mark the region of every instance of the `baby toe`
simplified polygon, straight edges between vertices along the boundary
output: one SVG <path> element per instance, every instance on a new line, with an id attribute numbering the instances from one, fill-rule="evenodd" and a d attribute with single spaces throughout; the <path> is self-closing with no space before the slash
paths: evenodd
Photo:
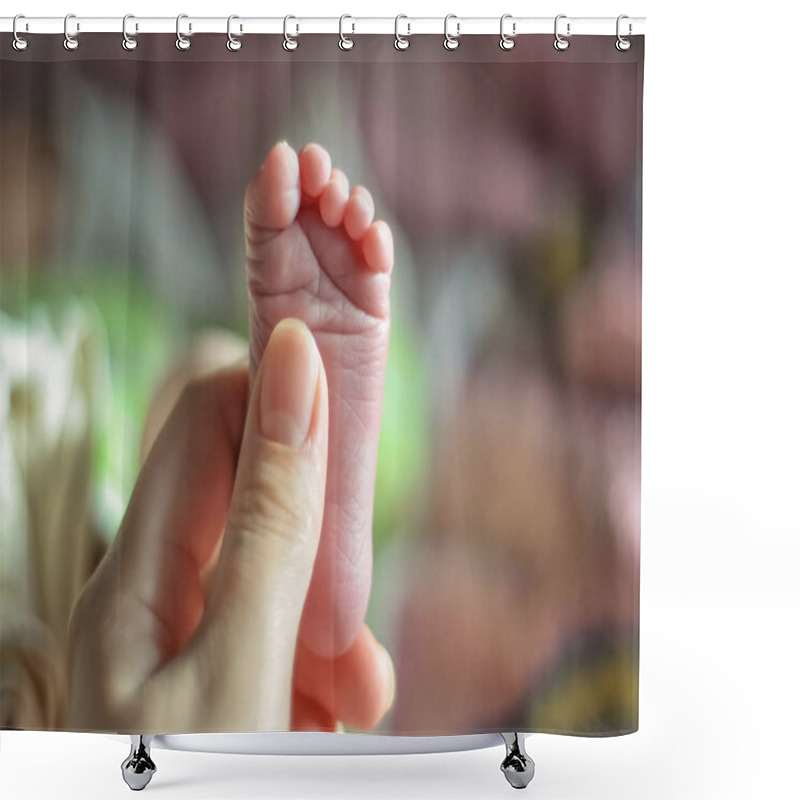
<path id="1" fill-rule="evenodd" d="M 299 166 L 297 154 L 284 140 L 275 145 L 267 156 L 261 168 L 250 180 L 245 195 L 245 223 L 268 229 L 280 230 L 289 226 L 295 218 L 300 205 Z"/>
<path id="2" fill-rule="evenodd" d="M 320 198 L 320 213 L 323 220 L 328 227 L 337 227 L 342 223 L 348 199 L 349 189 L 349 183 L 345 174 L 337 169 L 333 169 L 330 180 L 322 191 Z"/>
<path id="3" fill-rule="evenodd" d="M 324 148 L 312 142 L 301 150 L 298 157 L 299 161 L 300 183 L 303 193 L 313 198 L 317 198 L 329 182 L 331 175 L 331 161 L 330 156 Z"/>
<path id="4" fill-rule="evenodd" d="M 355 240 L 360 240 L 365 234 L 373 220 L 375 208 L 373 198 L 367 189 L 359 185 L 352 190 L 347 205 L 344 216 L 344 226 L 349 236 Z"/>
<path id="5" fill-rule="evenodd" d="M 390 227 L 385 221 L 379 220 L 370 225 L 365 234 L 362 242 L 364 257 L 367 264 L 374 271 L 387 273 L 391 271 L 393 264 L 393 239 Z"/>

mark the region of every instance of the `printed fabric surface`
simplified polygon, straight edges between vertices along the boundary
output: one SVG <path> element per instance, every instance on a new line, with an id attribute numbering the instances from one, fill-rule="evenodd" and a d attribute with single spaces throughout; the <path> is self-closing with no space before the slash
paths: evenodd
<path id="1" fill-rule="evenodd" d="M 89 34 L 70 52 L 59 36 L 33 37 L 24 52 L 0 41 L 0 728 L 146 734 L 311 730 L 425 736 L 515 731 L 610 737 L 638 729 L 643 35 L 621 52 L 611 36 L 577 36 L 560 52 L 549 35 L 518 36 L 512 50 L 500 49 L 497 36 L 468 36 L 451 52 L 437 36 L 418 36 L 400 52 L 390 36 L 361 35 L 343 52 L 336 36 L 305 36 L 291 52 L 273 35 L 246 37 L 240 51 L 230 53 L 222 36 L 198 36 L 181 52 L 173 35 L 153 33 L 128 52 L 117 34 Z"/>

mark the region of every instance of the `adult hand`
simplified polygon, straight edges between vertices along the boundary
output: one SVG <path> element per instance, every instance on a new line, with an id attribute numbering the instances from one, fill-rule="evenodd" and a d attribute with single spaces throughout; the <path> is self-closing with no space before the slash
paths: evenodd
<path id="1" fill-rule="evenodd" d="M 69 636 L 69 728 L 76 730 L 111 730 L 131 734 L 329 729 L 339 720 L 360 728 L 374 727 L 392 702 L 395 681 L 390 658 L 365 626 L 350 649 L 334 661 L 324 661 L 296 647 L 298 628 L 320 537 L 327 457 L 328 405 L 326 375 L 312 336 L 303 323 L 286 319 L 274 329 L 258 370 L 249 408 L 246 364 L 190 382 L 159 434 L 143 466 L 118 535 L 73 608 Z"/>

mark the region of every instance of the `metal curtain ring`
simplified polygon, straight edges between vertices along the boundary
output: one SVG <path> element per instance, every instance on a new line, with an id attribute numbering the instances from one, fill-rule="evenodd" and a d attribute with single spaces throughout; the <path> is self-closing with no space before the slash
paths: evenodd
<path id="1" fill-rule="evenodd" d="M 513 49 L 515 45 L 515 41 L 512 37 L 516 35 L 516 22 L 512 22 L 512 31 L 511 36 L 507 35 L 504 30 L 504 24 L 506 19 L 513 19 L 512 14 L 504 14 L 500 20 L 500 40 L 499 44 L 500 48 L 506 51 Z"/>
<path id="2" fill-rule="evenodd" d="M 242 47 L 242 43 L 241 39 L 233 35 L 231 28 L 231 24 L 233 20 L 239 19 L 238 15 L 232 15 L 228 17 L 227 26 L 227 34 L 228 40 L 226 45 L 228 50 L 232 52 L 238 52 Z M 240 24 L 239 28 L 241 34 L 243 30 L 243 26 Z"/>
<path id="3" fill-rule="evenodd" d="M 340 35 L 339 45 L 340 49 L 347 51 L 352 49 L 354 45 L 354 41 L 343 34 L 343 24 L 345 19 L 353 19 L 349 14 L 345 14 L 340 17 L 339 24 L 339 37 Z M 352 25 L 352 32 L 355 33 L 355 22 Z"/>
<path id="4" fill-rule="evenodd" d="M 397 50 L 402 51 L 408 49 L 410 42 L 409 38 L 411 34 L 410 21 L 407 25 L 408 31 L 405 37 L 400 35 L 399 30 L 399 21 L 402 19 L 409 19 L 406 15 L 402 14 L 395 17 L 395 40 L 394 45 Z"/>
<path id="5" fill-rule="evenodd" d="M 617 19 L 616 30 L 617 40 L 615 46 L 619 51 L 624 52 L 630 49 L 631 43 L 629 39 L 623 37 L 620 32 L 620 24 L 623 19 L 629 19 L 628 15 L 620 15 Z M 632 31 L 632 25 L 629 21 L 628 26 L 628 35 L 631 35 Z"/>
<path id="6" fill-rule="evenodd" d="M 138 42 L 135 36 L 131 36 L 127 31 L 127 23 L 129 19 L 135 19 L 134 15 L 130 14 L 126 14 L 123 18 L 122 27 L 122 39 L 121 46 L 127 51 L 135 50 L 138 45 Z M 138 23 L 135 23 L 134 29 L 138 33 Z"/>
<path id="7" fill-rule="evenodd" d="M 291 15 L 287 15 L 284 19 L 283 31 L 284 37 L 283 48 L 289 52 L 296 50 L 299 44 L 296 37 L 290 36 L 288 32 L 288 24 L 289 20 L 294 20 L 297 18 Z M 298 35 L 299 33 L 299 23 L 296 27 Z"/>
<path id="8" fill-rule="evenodd" d="M 18 20 L 27 18 L 23 15 L 19 14 L 13 17 L 12 29 L 13 35 L 13 46 L 16 51 L 24 51 L 28 46 L 28 41 L 20 36 L 18 32 Z M 25 22 L 25 30 L 28 31 L 28 24 Z"/>
<path id="9" fill-rule="evenodd" d="M 78 48 L 79 44 L 78 39 L 70 34 L 68 28 L 69 20 L 77 18 L 75 14 L 67 14 L 64 19 L 64 40 L 63 45 L 66 50 L 73 51 Z M 79 32 L 80 28 L 79 23 L 76 23 L 76 32 Z"/>
<path id="10" fill-rule="evenodd" d="M 176 48 L 182 51 L 188 50 L 191 45 L 190 40 L 181 32 L 180 28 L 181 20 L 188 18 L 188 14 L 179 14 L 176 19 Z M 190 35 L 192 30 L 192 25 L 190 21 L 188 28 Z"/>
<path id="11" fill-rule="evenodd" d="M 445 17 L 444 24 L 444 38 L 443 45 L 447 50 L 452 51 L 459 47 L 460 23 L 455 14 L 449 14 Z M 456 33 L 453 37 L 448 31 L 448 24 L 450 19 L 456 19 Z"/>
<path id="12" fill-rule="evenodd" d="M 559 25 L 559 20 L 568 18 L 565 14 L 560 14 L 555 17 L 554 30 L 555 37 L 554 46 L 557 51 L 565 51 L 569 46 L 569 41 L 559 33 L 558 27 Z M 566 27 L 567 29 L 567 36 L 569 36 L 571 32 L 571 26 L 569 20 Z"/>

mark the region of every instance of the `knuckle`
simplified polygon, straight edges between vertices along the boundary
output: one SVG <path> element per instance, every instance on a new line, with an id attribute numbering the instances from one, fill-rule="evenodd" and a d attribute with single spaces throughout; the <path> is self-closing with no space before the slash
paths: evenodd
<path id="1" fill-rule="evenodd" d="M 238 488 L 237 502 L 232 505 L 228 519 L 229 530 L 237 537 L 255 542 L 279 539 L 292 543 L 298 542 L 313 525 L 314 509 L 307 469 L 294 450 L 271 443 L 264 443 L 268 453 L 257 453 L 253 469 L 249 470 Z"/>

